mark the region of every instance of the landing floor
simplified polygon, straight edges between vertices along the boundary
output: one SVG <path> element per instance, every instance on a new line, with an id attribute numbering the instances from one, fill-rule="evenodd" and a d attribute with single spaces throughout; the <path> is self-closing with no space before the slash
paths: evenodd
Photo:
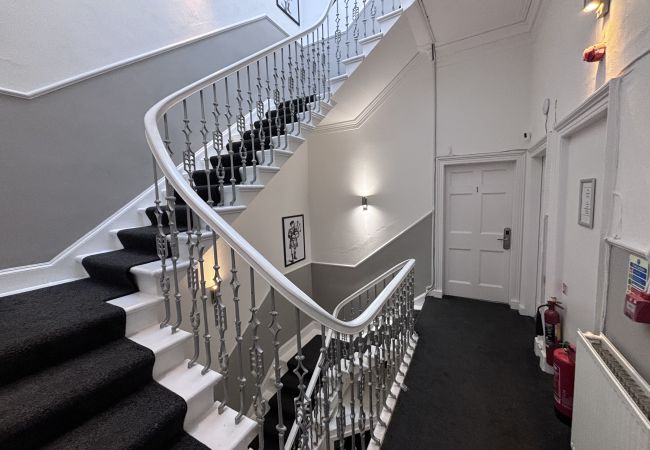
<path id="1" fill-rule="evenodd" d="M 408 391 L 401 393 L 383 448 L 388 450 L 447 449 L 518 449 L 569 449 L 570 428 L 559 421 L 553 412 L 552 376 L 542 373 L 532 350 L 534 323 L 530 318 L 520 316 L 506 305 L 456 298 L 435 299 L 427 298 L 419 315 L 416 327 L 420 339 L 405 381 Z"/>

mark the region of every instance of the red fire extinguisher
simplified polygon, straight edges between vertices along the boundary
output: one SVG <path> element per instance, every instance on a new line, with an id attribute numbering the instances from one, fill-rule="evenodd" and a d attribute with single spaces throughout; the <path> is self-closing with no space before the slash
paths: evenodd
<path id="1" fill-rule="evenodd" d="M 566 343 L 559 348 L 554 349 L 554 405 L 556 413 L 560 419 L 566 422 L 571 422 L 572 412 L 574 387 L 575 373 L 575 346 Z"/>
<path id="2" fill-rule="evenodd" d="M 553 360 L 554 350 L 557 349 L 562 341 L 561 326 L 561 317 L 559 313 L 555 308 L 559 308 L 564 309 L 560 305 L 561 303 L 555 297 L 551 297 L 545 306 L 547 306 L 547 309 L 544 313 L 544 329 L 546 353 L 546 361 L 551 367 L 553 364 Z"/>

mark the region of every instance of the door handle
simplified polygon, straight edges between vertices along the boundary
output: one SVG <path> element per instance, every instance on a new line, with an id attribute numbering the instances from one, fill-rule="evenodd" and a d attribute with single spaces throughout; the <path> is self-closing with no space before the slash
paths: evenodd
<path id="1" fill-rule="evenodd" d="M 503 238 L 497 238 L 497 240 L 502 241 L 502 245 L 504 250 L 509 250 L 511 247 L 511 236 L 512 232 L 511 228 L 506 227 L 508 228 L 504 228 L 503 234 Z"/>

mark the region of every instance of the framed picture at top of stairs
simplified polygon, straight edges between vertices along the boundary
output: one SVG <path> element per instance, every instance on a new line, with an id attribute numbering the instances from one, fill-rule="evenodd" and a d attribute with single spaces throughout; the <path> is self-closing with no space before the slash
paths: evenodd
<path id="1" fill-rule="evenodd" d="M 284 258 L 285 268 L 305 259 L 305 247 L 304 224 L 304 215 L 295 215 L 293 216 L 282 217 L 283 233 Z"/>
<path id="2" fill-rule="evenodd" d="M 300 13 L 299 0 L 276 0 L 276 5 L 298 25 L 300 25 Z"/>

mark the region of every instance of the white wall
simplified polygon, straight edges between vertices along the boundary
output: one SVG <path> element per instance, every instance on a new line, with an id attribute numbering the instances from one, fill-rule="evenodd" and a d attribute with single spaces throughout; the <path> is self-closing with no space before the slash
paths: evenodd
<path id="1" fill-rule="evenodd" d="M 34 0 L 27 2 L 0 0 L 0 88 L 26 92 L 90 71 L 215 31 L 255 16 L 267 15 L 289 34 L 297 32 L 299 27 L 277 8 L 274 0 L 174 0 L 161 2 L 150 0 L 114 0 L 106 3 L 93 0 L 62 0 L 54 2 L 46 0 Z M 304 28 L 314 23 L 325 9 L 328 0 L 301 1 L 301 24 Z M 215 69 L 221 66 L 218 61 L 214 61 Z"/>
<path id="2" fill-rule="evenodd" d="M 438 72 L 438 156 L 474 154 L 526 148 L 530 144 L 523 139 L 523 132 L 528 129 L 528 102 L 530 83 L 528 68 L 530 64 L 529 41 L 526 35 L 520 35 L 499 42 L 485 45 L 455 54 L 442 56 L 439 61 Z"/>
<path id="3" fill-rule="evenodd" d="M 544 135 L 544 120 L 540 109 L 544 98 L 551 98 L 550 131 L 556 118 L 559 122 L 611 78 L 623 75 L 620 94 L 620 116 L 609 118 L 620 126 L 620 138 L 607 152 L 619 151 L 615 173 L 610 174 L 616 179 L 612 220 L 600 221 L 604 201 L 611 197 L 611 193 L 603 191 L 605 134 L 603 121 L 580 131 L 562 146 L 561 139 L 550 139 L 547 153 L 551 159 L 560 160 L 559 173 L 549 170 L 546 174 L 550 192 L 549 228 L 550 256 L 547 267 L 548 278 L 546 288 L 547 296 L 555 295 L 568 304 L 564 316 L 566 337 L 573 342 L 577 328 L 599 331 L 601 307 L 596 291 L 604 276 L 597 271 L 604 254 L 598 252 L 601 242 L 599 233 L 616 236 L 644 247 L 650 247 L 650 233 L 647 226 L 650 215 L 649 179 L 650 159 L 650 137 L 646 131 L 650 116 L 650 56 L 645 56 L 629 70 L 623 70 L 650 48 L 650 9 L 647 0 L 612 1 L 610 13 L 605 19 L 597 20 L 594 13 L 581 13 L 580 1 L 550 1 L 544 3 L 533 32 L 532 57 L 532 79 L 529 106 L 529 114 L 534 140 Z M 577 179 L 593 176 L 598 177 L 596 215 L 596 228 L 592 230 L 577 226 Z M 583 48 L 601 41 L 607 41 L 607 58 L 601 63 L 591 64 L 581 61 Z M 567 295 L 561 293 L 562 283 L 567 283 Z M 553 107 L 557 99 L 557 110 Z"/>
<path id="4" fill-rule="evenodd" d="M 312 247 L 314 261 L 355 265 L 431 211 L 433 198 L 432 170 L 433 166 L 433 136 L 431 126 L 433 119 L 433 79 L 432 64 L 428 55 L 422 54 L 415 60 L 383 103 L 359 129 L 313 136 L 310 146 L 310 198 L 313 236 Z M 369 204 L 367 212 L 361 209 L 361 196 L 367 196 Z M 401 50 L 406 54 L 416 49 L 412 46 Z"/>

